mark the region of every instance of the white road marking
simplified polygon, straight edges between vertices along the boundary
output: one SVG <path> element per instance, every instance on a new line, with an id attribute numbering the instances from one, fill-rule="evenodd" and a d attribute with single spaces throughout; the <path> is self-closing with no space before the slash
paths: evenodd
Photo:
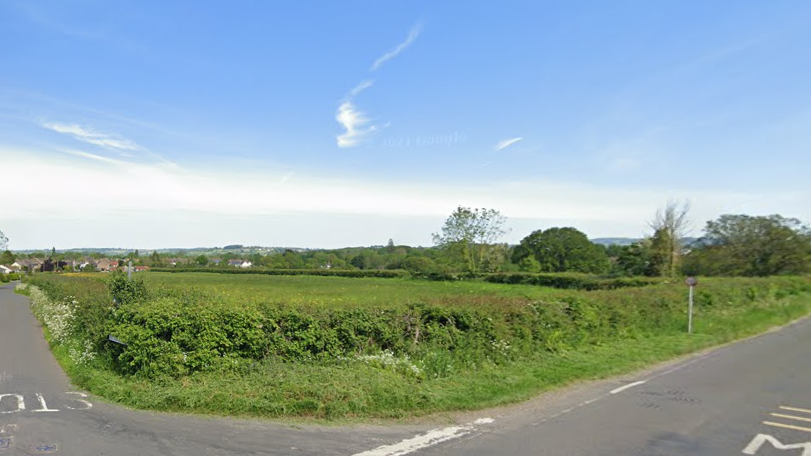
<path id="1" fill-rule="evenodd" d="M 617 394 L 633 387 L 647 383 L 646 379 L 641 381 L 633 382 L 620 387 L 610 391 L 610 394 Z"/>
<path id="2" fill-rule="evenodd" d="M 811 432 L 811 428 L 791 425 L 767 421 L 763 421 L 763 424 L 771 426 L 784 428 L 801 431 L 807 432 Z"/>
<path id="3" fill-rule="evenodd" d="M 25 410 L 25 404 L 23 396 L 18 394 L 0 394 L 0 402 L 2 402 L 3 398 L 8 397 L 16 398 L 17 404 L 17 409 L 9 411 L 0 411 L 0 414 L 6 414 L 18 412 L 21 410 Z"/>
<path id="4" fill-rule="evenodd" d="M 755 455 L 760 448 L 768 441 L 775 449 L 787 450 L 792 449 L 803 449 L 801 456 L 811 456 L 811 442 L 792 444 L 783 444 L 775 438 L 769 435 L 763 434 L 758 434 L 742 452 L 748 455 Z"/>
<path id="5" fill-rule="evenodd" d="M 85 400 L 81 399 L 73 399 L 74 401 L 79 402 L 86 406 L 83 408 L 75 408 L 65 404 L 65 407 L 71 410 L 86 410 L 92 408 L 93 404 Z M 75 395 L 83 398 L 87 398 L 88 396 L 87 394 L 80 392 L 66 392 L 65 394 L 71 395 Z"/>
<path id="6" fill-rule="evenodd" d="M 17 431 L 17 424 L 9 424 L 4 426 L 0 426 L 0 434 L 9 434 Z"/>
<path id="7" fill-rule="evenodd" d="M 807 409 L 793 407 L 783 406 L 779 406 L 780 409 L 792 411 L 804 413 L 811 413 L 811 410 Z"/>
<path id="8" fill-rule="evenodd" d="M 36 410 L 32 410 L 32 412 L 57 412 L 60 410 L 56 409 L 48 409 L 48 408 L 43 397 L 40 393 L 36 393 L 36 395 L 40 404 L 42 408 Z"/>
<path id="9" fill-rule="evenodd" d="M 793 415 L 789 415 L 777 413 L 770 413 L 771 416 L 782 418 L 790 419 L 807 422 L 811 422 L 811 418 L 794 416 Z"/>
<path id="10" fill-rule="evenodd" d="M 354 456 L 400 456 L 454 439 L 464 436 L 473 432 L 476 425 L 490 424 L 495 421 L 490 418 L 483 418 L 466 425 L 449 427 L 430 431 L 425 434 L 417 436 L 413 438 L 407 439 L 395 444 L 381 446 L 377 448 L 353 455 Z"/>

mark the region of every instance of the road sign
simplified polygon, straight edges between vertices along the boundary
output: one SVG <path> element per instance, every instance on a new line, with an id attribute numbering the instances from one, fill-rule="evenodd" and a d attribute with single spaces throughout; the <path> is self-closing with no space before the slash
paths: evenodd
<path id="1" fill-rule="evenodd" d="M 687 277 L 685 281 L 686 284 L 691 287 L 698 285 L 696 284 L 698 283 L 696 278 L 694 277 Z"/>

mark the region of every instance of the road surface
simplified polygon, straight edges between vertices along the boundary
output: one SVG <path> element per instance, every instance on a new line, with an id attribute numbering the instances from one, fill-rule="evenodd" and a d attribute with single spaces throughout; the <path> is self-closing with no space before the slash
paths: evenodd
<path id="1" fill-rule="evenodd" d="M 50 353 L 30 310 L 27 298 L 12 293 L 11 286 L 0 287 L 0 456 L 29 454 L 100 455 L 236 455 L 255 454 L 377 456 L 412 455 L 479 455 L 622 456 L 712 455 L 811 456 L 811 319 L 749 340 L 624 377 L 592 382 L 543 396 L 517 406 L 457 416 L 459 424 L 442 426 L 416 425 L 328 427 L 312 426 L 288 426 L 258 421 L 211 418 L 133 411 L 100 402 L 73 389 Z"/>

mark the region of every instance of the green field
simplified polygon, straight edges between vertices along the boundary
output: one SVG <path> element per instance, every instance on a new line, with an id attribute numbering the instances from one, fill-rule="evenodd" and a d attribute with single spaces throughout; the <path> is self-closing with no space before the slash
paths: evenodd
<path id="1" fill-rule="evenodd" d="M 413 279 L 346 278 L 340 277 L 298 276 L 242 275 L 201 273 L 150 273 L 142 274 L 148 285 L 172 287 L 191 287 L 252 302 L 259 301 L 292 304 L 338 306 L 395 306 L 415 302 L 422 302 L 434 304 L 472 304 L 493 305 L 531 302 L 548 296 L 557 290 L 535 286 L 494 284 L 478 281 L 432 281 Z"/>
<path id="2" fill-rule="evenodd" d="M 176 273 L 144 273 L 131 282 L 114 274 L 40 275 L 31 282 L 33 307 L 58 360 L 76 385 L 102 397 L 136 408 L 225 415 L 300 419 L 360 420 L 410 417 L 493 406 L 527 399 L 542 391 L 577 381 L 617 374 L 759 332 L 807 314 L 811 309 L 811 277 L 713 279 L 703 281 L 697 292 L 695 335 L 686 335 L 686 287 L 679 282 L 592 292 L 471 281 L 435 282 L 413 279 L 395 279 Z M 110 333 L 129 345 L 121 346 L 105 341 Z"/>

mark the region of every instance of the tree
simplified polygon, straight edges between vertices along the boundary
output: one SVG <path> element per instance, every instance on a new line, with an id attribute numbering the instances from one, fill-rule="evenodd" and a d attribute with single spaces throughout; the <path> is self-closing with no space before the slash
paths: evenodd
<path id="1" fill-rule="evenodd" d="M 630 245 L 624 246 L 610 246 L 607 252 L 613 263 L 613 271 L 628 276 L 656 276 L 661 273 L 657 268 L 654 260 L 652 256 L 651 239 L 644 239 Z"/>
<path id="2" fill-rule="evenodd" d="M 208 257 L 206 257 L 206 256 L 202 254 L 195 258 L 195 262 L 200 266 L 203 267 L 207 265 L 209 261 Z"/>
<path id="3" fill-rule="evenodd" d="M 555 227 L 545 230 L 537 230 L 521 240 L 520 244 L 514 249 L 512 261 L 520 265 L 529 265 L 538 269 L 543 272 L 567 272 L 600 273 L 608 270 L 608 257 L 604 248 L 589 241 L 586 235 L 578 230 L 570 227 L 560 228 Z M 535 262 L 530 261 L 530 256 Z"/>
<path id="4" fill-rule="evenodd" d="M 658 275 L 672 277 L 678 274 L 679 265 L 683 252 L 682 240 L 686 235 L 689 229 L 689 221 L 688 216 L 690 208 L 689 202 L 681 202 L 672 200 L 667 202 L 664 208 L 658 210 L 649 225 L 654 231 L 651 244 L 651 260 L 654 270 L 658 272 Z"/>
<path id="5" fill-rule="evenodd" d="M 0 231 L 0 249 L 5 250 L 8 248 L 8 238 L 6 237 L 2 231 Z"/>
<path id="6" fill-rule="evenodd" d="M 12 252 L 8 250 L 6 250 L 1 254 L 0 255 L 0 264 L 6 265 L 10 265 L 14 263 L 16 260 L 16 258 Z"/>
<path id="7" fill-rule="evenodd" d="M 452 255 L 456 254 L 460 257 L 466 271 L 471 274 L 476 274 L 492 246 L 506 232 L 503 228 L 506 218 L 496 210 L 483 208 L 479 209 L 472 209 L 459 206 L 445 221 L 440 233 L 433 233 L 433 240 L 436 246 L 440 246 Z"/>
<path id="8" fill-rule="evenodd" d="M 705 229 L 705 236 L 699 240 L 698 245 L 688 256 L 689 261 L 685 265 L 685 272 L 693 274 L 722 275 L 763 276 L 785 274 L 802 274 L 811 272 L 811 230 L 796 219 L 783 217 L 779 215 L 763 216 L 733 215 L 722 215 L 717 220 L 707 222 Z"/>
<path id="9" fill-rule="evenodd" d="M 164 264 L 160 255 L 157 251 L 153 251 L 151 255 L 150 256 L 150 260 L 151 266 L 156 267 L 162 266 Z"/>

